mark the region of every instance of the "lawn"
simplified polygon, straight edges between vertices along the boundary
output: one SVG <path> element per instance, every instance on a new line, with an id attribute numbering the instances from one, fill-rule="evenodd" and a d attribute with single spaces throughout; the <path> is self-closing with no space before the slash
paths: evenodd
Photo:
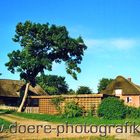
<path id="1" fill-rule="evenodd" d="M 56 115 L 40 114 L 24 113 L 18 113 L 14 112 L 11 114 L 15 115 L 30 119 L 45 121 L 56 123 L 63 123 L 68 122 L 70 124 L 85 124 L 86 122 L 87 126 L 89 124 L 94 124 L 98 125 L 103 124 L 124 124 L 124 123 L 129 121 L 130 122 L 135 122 L 136 124 L 140 124 L 140 118 L 136 119 L 130 119 L 114 120 L 106 120 L 101 118 L 95 117 L 81 117 L 69 118 L 65 118 L 61 116 Z"/>
<path id="2" fill-rule="evenodd" d="M 11 124 L 11 123 L 5 120 L 0 118 L 0 129 L 3 125 L 4 127 L 4 129 L 8 129 L 10 124 Z"/>
<path id="3" fill-rule="evenodd" d="M 104 137 L 100 137 L 90 136 L 91 137 L 86 137 L 72 138 L 53 138 L 53 140 L 86 140 L 84 139 L 89 140 L 120 140 L 113 137 L 115 136 Z M 49 139 L 43 139 L 46 140 L 51 140 Z M 122 138 L 121 140 L 123 140 Z"/>
<path id="4" fill-rule="evenodd" d="M 11 114 L 22 117 L 29 119 L 31 119 L 45 121 L 56 123 L 63 123 L 68 122 L 70 124 L 84 124 L 86 123 L 88 125 L 93 124 L 97 125 L 104 124 L 124 124 L 126 122 L 133 122 L 131 123 L 135 122 L 136 124 L 140 124 L 140 118 L 134 119 L 130 119 L 129 117 L 129 119 L 113 120 L 109 120 L 96 117 L 89 116 L 87 117 L 80 117 L 66 118 L 59 115 L 55 115 L 41 114 L 25 113 L 19 113 L 11 111 L 4 110 L 0 110 L 0 112 L 6 113 L 7 114 Z"/>
<path id="5" fill-rule="evenodd" d="M 4 128 L 4 129 L 8 129 L 8 128 L 11 123 L 5 120 L 0 118 L 0 128 L 1 128 L 3 124 Z M 11 113 L 9 111 L 5 110 L 0 110 L 0 115 L 2 115 L 4 113 Z"/>
<path id="6" fill-rule="evenodd" d="M 87 126 L 89 124 L 94 124 L 98 125 L 103 124 L 123 124 L 127 121 L 131 121 L 134 122 L 134 121 L 139 124 L 140 124 L 140 119 L 130 120 L 131 119 L 121 120 L 107 120 L 95 117 L 85 117 L 69 118 L 64 118 L 61 116 L 54 115 L 42 114 L 37 114 L 25 113 L 21 113 L 6 111 L 1 111 L 1 114 L 0 115 L 5 114 L 11 114 L 22 117 L 30 119 L 45 121 L 56 123 L 62 123 L 60 124 L 67 122 L 70 124 L 85 124 L 86 122 Z M 53 140 L 86 140 L 84 139 L 91 140 L 119 140 L 117 139 L 116 138 L 112 136 L 102 137 L 96 136 L 98 137 L 94 136 L 90 136 L 88 137 L 72 138 L 57 138 Z M 7 129 L 10 123 L 4 120 L 0 119 L 0 125 L 5 124 L 6 127 L 7 125 Z M 45 138 L 44 140 L 46 140 Z"/>

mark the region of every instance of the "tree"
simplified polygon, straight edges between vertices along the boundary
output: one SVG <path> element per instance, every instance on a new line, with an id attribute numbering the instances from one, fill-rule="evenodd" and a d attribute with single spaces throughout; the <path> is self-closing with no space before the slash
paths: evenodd
<path id="1" fill-rule="evenodd" d="M 73 95 L 77 93 L 73 90 L 73 89 L 69 89 L 68 94 L 72 94 Z"/>
<path id="2" fill-rule="evenodd" d="M 99 83 L 98 86 L 98 92 L 102 92 L 101 91 L 106 89 L 106 88 L 113 80 L 114 79 L 102 78 Z"/>
<path id="3" fill-rule="evenodd" d="M 7 69 L 13 73 L 17 72 L 16 71 L 20 73 L 20 78 L 25 80 L 26 82 L 26 87 L 24 96 L 20 106 L 17 112 L 21 112 L 22 109 L 25 101 L 28 94 L 28 89 L 30 85 L 35 86 L 36 82 L 35 81 L 36 78 L 39 73 L 44 73 L 44 69 L 45 70 L 51 71 L 53 62 L 58 63 L 62 63 L 60 62 L 64 61 L 66 65 L 66 72 L 71 75 L 75 79 L 77 79 L 77 73 L 78 73 L 82 72 L 78 65 L 79 64 L 81 63 L 83 55 L 84 55 L 84 50 L 87 48 L 82 38 L 78 37 L 77 39 L 73 38 L 70 37 L 68 32 L 65 26 L 63 26 L 49 25 L 48 23 L 44 24 L 37 23 L 33 23 L 29 21 L 24 22 L 26 23 L 18 23 L 16 27 L 16 33 L 13 39 L 13 41 L 19 43 L 22 49 L 14 51 L 8 54 L 9 60 L 10 61 L 5 64 L 9 68 Z"/>
<path id="4" fill-rule="evenodd" d="M 77 91 L 76 93 L 79 94 L 91 94 L 92 92 L 90 88 L 86 86 L 80 86 Z"/>
<path id="5" fill-rule="evenodd" d="M 65 94 L 68 92 L 68 85 L 65 80 L 65 77 L 63 77 L 55 75 L 42 75 L 39 77 L 37 77 L 37 84 L 38 84 L 49 94 L 51 95 L 58 94 L 56 95 Z"/>

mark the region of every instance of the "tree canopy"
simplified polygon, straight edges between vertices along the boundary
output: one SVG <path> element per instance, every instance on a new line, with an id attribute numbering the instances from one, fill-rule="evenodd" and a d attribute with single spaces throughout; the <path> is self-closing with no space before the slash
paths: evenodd
<path id="1" fill-rule="evenodd" d="M 76 94 L 75 90 L 71 89 L 69 89 L 68 94 L 74 95 L 75 94 Z"/>
<path id="2" fill-rule="evenodd" d="M 46 70 L 51 71 L 53 62 L 58 63 L 62 63 L 60 62 L 64 61 L 66 65 L 66 70 L 68 74 L 72 75 L 73 78 L 77 79 L 77 73 L 81 73 L 81 68 L 77 65 L 80 64 L 82 60 L 82 56 L 84 55 L 84 51 L 87 48 L 82 38 L 81 37 L 75 38 L 70 37 L 68 32 L 65 26 L 63 26 L 49 25 L 48 23 L 44 24 L 36 23 L 32 23 L 31 21 L 27 21 L 23 23 L 21 23 L 21 22 L 17 24 L 16 29 L 16 33 L 13 39 L 14 42 L 18 42 L 22 48 L 19 50 L 14 51 L 8 54 L 9 60 L 10 61 L 5 64 L 9 68 L 7 69 L 13 73 L 16 71 L 20 73 L 20 77 L 28 82 L 33 85 L 35 84 L 35 78 L 38 74 L 39 73 L 43 73 L 45 69 Z"/>
<path id="3" fill-rule="evenodd" d="M 114 79 L 103 78 L 99 81 L 98 88 L 98 92 L 99 92 L 106 89 L 106 88 L 113 80 Z"/>
<path id="4" fill-rule="evenodd" d="M 57 95 L 64 94 L 68 93 L 68 85 L 65 80 L 65 77 L 63 77 L 55 75 L 42 75 L 38 77 L 37 78 L 37 84 L 39 84 L 46 92 L 47 93 L 50 95 Z"/>
<path id="5" fill-rule="evenodd" d="M 89 87 L 85 86 L 80 86 L 76 92 L 78 94 L 91 94 L 92 92 L 92 91 Z"/>
<path id="6" fill-rule="evenodd" d="M 83 39 L 81 37 L 75 38 L 70 37 L 68 32 L 65 26 L 63 26 L 49 25 L 48 23 L 44 24 L 37 23 L 33 23 L 30 21 L 26 21 L 23 23 L 18 23 L 16 27 L 16 33 L 14 37 L 13 36 L 13 41 L 19 43 L 22 49 L 14 51 L 8 54 L 9 60 L 10 61 L 5 64 L 10 72 L 15 73 L 16 71 L 20 73 L 20 78 L 25 80 L 27 84 L 26 83 L 26 87 L 24 95 L 20 106 L 17 112 L 21 112 L 27 96 L 28 94 L 28 90 L 30 85 L 35 86 L 36 82 L 36 78 L 39 73 L 43 74 L 45 69 L 46 70 L 51 71 L 52 69 L 53 62 L 58 63 L 65 62 L 66 66 L 66 72 L 71 75 L 75 79 L 77 79 L 77 73 L 80 73 L 81 71 L 80 67 L 78 65 L 81 63 L 84 52 L 87 48 L 87 47 L 84 43 Z"/>

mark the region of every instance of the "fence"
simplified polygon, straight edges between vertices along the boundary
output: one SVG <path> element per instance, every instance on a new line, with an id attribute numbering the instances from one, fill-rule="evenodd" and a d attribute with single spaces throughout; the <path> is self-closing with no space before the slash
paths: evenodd
<path id="1" fill-rule="evenodd" d="M 103 97 L 103 94 L 84 94 L 80 95 L 62 95 L 60 96 L 64 98 L 64 100 L 61 104 L 62 111 L 64 107 L 66 102 L 75 101 L 79 106 L 83 108 L 84 111 L 85 109 L 85 113 L 90 110 L 92 109 L 94 110 L 94 114 L 96 114 L 97 109 L 99 104 L 100 104 Z M 30 99 L 38 99 L 39 101 L 39 105 L 38 112 L 41 113 L 46 114 L 50 114 L 55 115 L 53 114 L 58 114 L 58 112 L 55 105 L 52 103 L 52 99 L 56 97 L 60 97 L 58 95 L 56 96 L 31 96 Z"/>
<path id="2" fill-rule="evenodd" d="M 18 108 L 19 107 L 13 106 L 0 105 L 0 109 L 7 110 L 17 110 Z"/>
<path id="3" fill-rule="evenodd" d="M 24 112 L 29 113 L 39 113 L 39 107 L 26 107 L 24 111 Z M 12 106 L 0 105 L 0 109 L 5 110 L 13 110 L 17 111 L 18 109 L 18 107 L 14 106 Z"/>
<path id="4" fill-rule="evenodd" d="M 29 113 L 39 113 L 39 107 L 26 107 L 24 112 Z"/>

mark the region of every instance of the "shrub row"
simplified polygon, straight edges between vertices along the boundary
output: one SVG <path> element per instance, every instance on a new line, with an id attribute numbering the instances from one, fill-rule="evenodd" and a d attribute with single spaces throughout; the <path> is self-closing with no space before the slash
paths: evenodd
<path id="1" fill-rule="evenodd" d="M 127 106 L 126 109 L 126 118 L 139 118 L 140 116 L 140 108 L 138 108 Z"/>
<path id="2" fill-rule="evenodd" d="M 140 108 L 137 108 L 124 105 L 124 101 L 114 97 L 109 97 L 104 99 L 103 99 L 102 103 L 99 105 L 98 112 L 98 116 L 103 118 L 106 119 L 117 119 L 132 118 L 139 118 L 140 116 Z"/>
<path id="3" fill-rule="evenodd" d="M 74 101 L 66 102 L 65 107 L 64 105 L 64 109 L 62 112 L 61 104 L 64 100 L 65 99 L 61 96 L 57 97 L 56 97 L 52 99 L 52 102 L 55 106 L 60 115 L 63 115 L 61 116 L 69 118 L 83 116 L 84 112 L 85 113 L 89 116 L 93 116 L 94 111 L 94 107 L 92 105 L 91 109 L 90 109 L 86 111 L 78 105 L 79 104 Z"/>
<path id="4" fill-rule="evenodd" d="M 82 108 L 78 106 L 78 104 L 73 101 L 69 102 L 67 102 L 64 108 L 64 111 L 62 115 L 65 117 L 70 118 L 75 117 L 82 116 L 83 112 L 83 109 Z"/>
<path id="5" fill-rule="evenodd" d="M 98 117 L 106 119 L 110 119 L 110 120 L 114 119 L 118 120 L 116 119 L 134 118 L 139 118 L 140 116 L 140 108 L 137 108 L 124 105 L 124 101 L 119 99 L 115 97 L 109 97 L 104 99 L 103 99 L 100 105 L 99 106 L 97 111 Z M 75 102 L 74 101 L 68 102 L 65 104 L 64 111 L 61 111 L 60 103 L 64 100 L 60 98 L 58 99 L 53 100 L 53 102 L 56 106 L 56 107 L 60 114 L 64 117 L 70 118 L 73 117 L 77 117 L 82 116 L 85 111 Z M 87 111 L 86 112 L 88 116 L 93 116 L 94 109 L 93 111 L 93 109 L 91 109 Z"/>

